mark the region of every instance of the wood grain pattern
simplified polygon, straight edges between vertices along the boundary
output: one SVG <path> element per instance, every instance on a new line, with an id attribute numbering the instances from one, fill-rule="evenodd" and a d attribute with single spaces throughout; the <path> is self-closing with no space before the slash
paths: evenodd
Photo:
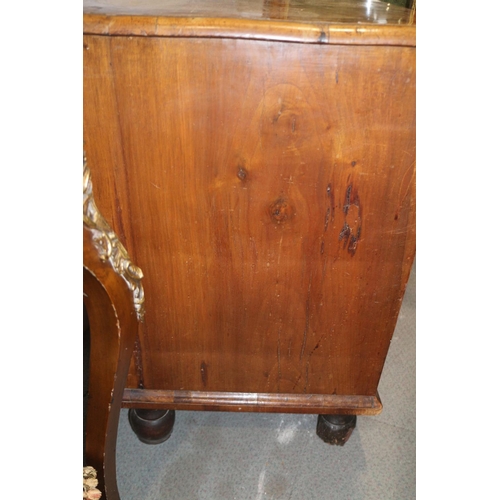
<path id="1" fill-rule="evenodd" d="M 140 330 L 144 387 L 150 390 L 269 394 L 306 394 L 374 397 L 415 253 L 415 49 L 411 47 L 288 43 L 237 39 L 104 36 L 84 36 L 84 125 L 87 156 L 92 161 L 96 201 L 143 272 L 148 298 L 146 319 Z"/>

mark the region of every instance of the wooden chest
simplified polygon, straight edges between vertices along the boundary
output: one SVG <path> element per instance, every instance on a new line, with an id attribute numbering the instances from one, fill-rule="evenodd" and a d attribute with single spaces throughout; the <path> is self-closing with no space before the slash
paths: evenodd
<path id="1" fill-rule="evenodd" d="M 375 1 L 329 2 L 322 0 L 187 2 L 174 1 L 86 0 L 84 22 L 84 146 L 92 175 L 96 203 L 144 275 L 145 308 L 122 405 L 130 408 L 292 412 L 328 414 L 377 414 L 382 408 L 377 389 L 415 253 L 415 27 L 411 10 Z"/>

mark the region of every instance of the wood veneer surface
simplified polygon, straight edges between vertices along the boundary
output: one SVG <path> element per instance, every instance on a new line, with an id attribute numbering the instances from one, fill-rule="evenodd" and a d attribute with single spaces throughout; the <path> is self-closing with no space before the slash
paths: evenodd
<path id="1" fill-rule="evenodd" d="M 106 36 L 84 36 L 84 125 L 87 156 L 93 168 L 95 198 L 101 210 L 144 273 L 146 297 L 145 323 L 140 327 L 142 373 L 130 372 L 129 385 L 143 384 L 147 389 L 217 392 L 364 395 L 374 397 L 415 252 L 415 49 L 410 47 L 321 45 L 251 40 Z"/>

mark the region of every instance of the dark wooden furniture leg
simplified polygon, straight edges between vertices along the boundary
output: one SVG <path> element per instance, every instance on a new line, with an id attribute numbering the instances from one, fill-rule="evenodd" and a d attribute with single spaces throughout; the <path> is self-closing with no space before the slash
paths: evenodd
<path id="1" fill-rule="evenodd" d="M 140 270 L 131 264 L 127 253 L 96 208 L 93 198 L 89 173 L 84 160 L 83 235 L 83 275 L 84 301 L 90 325 L 90 344 L 89 389 L 86 426 L 85 455 L 86 464 L 97 469 L 98 488 L 102 493 L 102 499 L 119 500 L 116 478 L 115 455 L 118 424 L 122 399 L 137 331 L 138 321 L 142 314 L 143 293 L 140 281 L 142 274 Z"/>
<path id="2" fill-rule="evenodd" d="M 141 442 L 148 444 L 159 444 L 167 440 L 170 436 L 172 432 L 175 420 L 175 410 L 133 409 L 130 409 L 128 416 L 131 427 Z"/>
<path id="3" fill-rule="evenodd" d="M 317 428 L 317 435 L 324 441 L 329 444 L 338 445 L 343 446 L 349 439 L 356 425 L 356 415 L 334 415 L 331 414 L 327 415 L 318 415 Z"/>

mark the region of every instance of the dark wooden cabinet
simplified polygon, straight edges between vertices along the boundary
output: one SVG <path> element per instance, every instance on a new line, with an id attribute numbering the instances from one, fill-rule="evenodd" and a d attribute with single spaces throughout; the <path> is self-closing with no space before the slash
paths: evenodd
<path id="1" fill-rule="evenodd" d="M 376 2 L 333 2 L 312 1 L 270 2 L 145 2 L 138 8 L 131 2 L 84 2 L 84 143 L 98 207 L 143 273 L 145 316 L 141 322 L 122 403 L 129 408 L 292 412 L 346 415 L 377 414 L 382 408 L 377 389 L 415 253 L 415 28 L 411 10 Z"/>

